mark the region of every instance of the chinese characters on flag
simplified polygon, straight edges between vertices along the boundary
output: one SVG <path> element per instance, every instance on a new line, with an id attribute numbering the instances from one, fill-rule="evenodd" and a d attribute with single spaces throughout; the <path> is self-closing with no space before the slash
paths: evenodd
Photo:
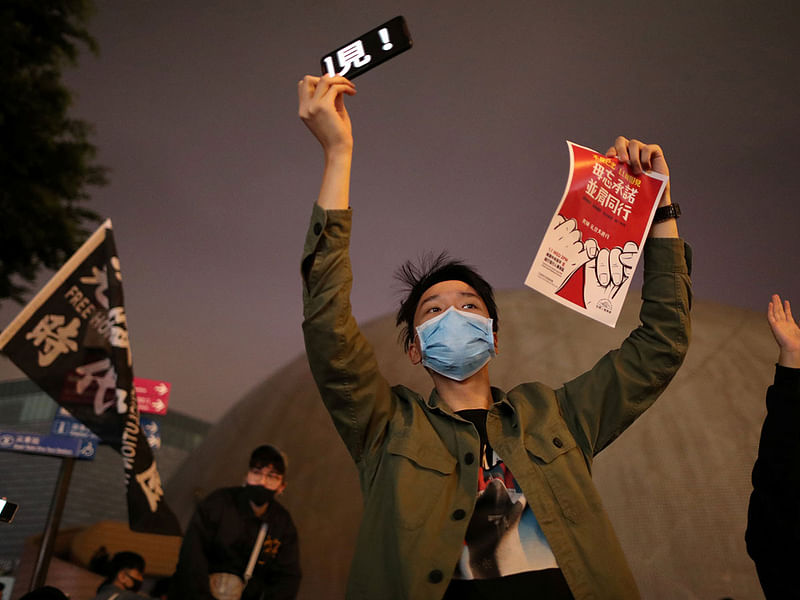
<path id="1" fill-rule="evenodd" d="M 123 298 L 121 269 L 114 242 L 110 220 L 106 221 L 80 248 L 0 335 L 0 349 L 33 381 L 62 406 L 121 454 L 126 482 L 130 525 L 133 530 L 170 535 L 181 535 L 177 519 L 164 502 L 161 481 L 151 450 L 141 429 L 134 382 L 129 334 Z"/>
<path id="2" fill-rule="evenodd" d="M 611 327 L 615 325 L 621 309 L 646 236 L 669 177 L 653 172 L 634 176 L 626 164 L 585 147 L 567 141 L 570 154 L 570 173 L 564 193 L 527 276 L 525 284 L 564 305 Z"/>

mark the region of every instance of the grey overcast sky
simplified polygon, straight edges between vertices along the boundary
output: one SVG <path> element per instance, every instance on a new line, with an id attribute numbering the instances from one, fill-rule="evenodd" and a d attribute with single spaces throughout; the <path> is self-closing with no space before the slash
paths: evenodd
<path id="1" fill-rule="evenodd" d="M 172 382 L 171 408 L 214 422 L 247 391 L 302 352 L 299 258 L 323 163 L 319 147 L 296 116 L 296 82 L 306 73 L 318 74 L 320 56 L 398 14 L 406 16 L 414 41 L 413 49 L 356 80 L 358 96 L 348 100 L 356 141 L 351 200 L 354 211 L 353 259 L 355 315 L 363 321 L 393 310 L 398 303 L 392 272 L 404 259 L 445 249 L 475 265 L 500 289 L 521 287 L 545 227 L 563 191 L 568 167 L 566 139 L 604 151 L 618 134 L 662 144 L 671 168 L 673 200 L 682 204 L 681 233 L 695 247 L 694 285 L 697 298 L 763 311 L 772 291 L 800 302 L 795 144 L 798 137 L 798 10 L 792 1 L 589 2 L 469 1 L 274 2 L 231 0 L 226 2 L 109 0 L 100 2 L 90 28 L 100 43 L 100 57 L 85 55 L 66 78 L 76 96 L 73 114 L 94 123 L 100 162 L 112 168 L 110 186 L 94 191 L 91 207 L 112 220 L 122 267 L 136 375 Z M 5 326 L 20 309 L 7 303 L 0 308 L 0 326 Z M 11 378 L 17 373 L 3 357 L 0 375 Z"/>

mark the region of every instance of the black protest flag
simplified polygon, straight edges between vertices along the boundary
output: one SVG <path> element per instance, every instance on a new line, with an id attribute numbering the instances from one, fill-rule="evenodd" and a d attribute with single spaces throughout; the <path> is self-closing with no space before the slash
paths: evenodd
<path id="1" fill-rule="evenodd" d="M 123 298 L 121 271 L 113 237 L 111 223 L 108 219 L 79 249 L 0 335 L 0 349 L 33 381 L 62 406 L 122 455 L 127 491 L 129 523 L 132 530 L 167 535 L 180 535 L 180 527 L 175 516 L 163 500 L 163 489 L 152 452 L 141 429 L 133 379 L 132 358 Z"/>

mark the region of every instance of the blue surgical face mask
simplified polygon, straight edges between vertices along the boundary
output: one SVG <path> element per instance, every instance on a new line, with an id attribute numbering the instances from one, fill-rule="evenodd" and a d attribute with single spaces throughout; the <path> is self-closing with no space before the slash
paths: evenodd
<path id="1" fill-rule="evenodd" d="M 421 324 L 415 329 L 419 338 L 423 365 L 446 377 L 459 381 L 463 381 L 480 370 L 495 354 L 492 320 L 481 315 L 460 311 L 451 306 L 444 313 Z"/>

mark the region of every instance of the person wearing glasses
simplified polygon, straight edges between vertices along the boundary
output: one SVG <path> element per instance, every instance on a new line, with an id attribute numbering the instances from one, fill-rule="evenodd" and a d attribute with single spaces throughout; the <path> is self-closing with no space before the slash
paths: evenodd
<path id="1" fill-rule="evenodd" d="M 243 486 L 217 489 L 199 503 L 184 537 L 169 594 L 171 600 L 241 599 L 246 600 L 266 598 L 278 600 L 290 600 L 296 597 L 301 577 L 297 531 L 288 511 L 275 498 L 286 488 L 287 458 L 281 451 L 271 445 L 261 445 L 252 452 Z"/>

